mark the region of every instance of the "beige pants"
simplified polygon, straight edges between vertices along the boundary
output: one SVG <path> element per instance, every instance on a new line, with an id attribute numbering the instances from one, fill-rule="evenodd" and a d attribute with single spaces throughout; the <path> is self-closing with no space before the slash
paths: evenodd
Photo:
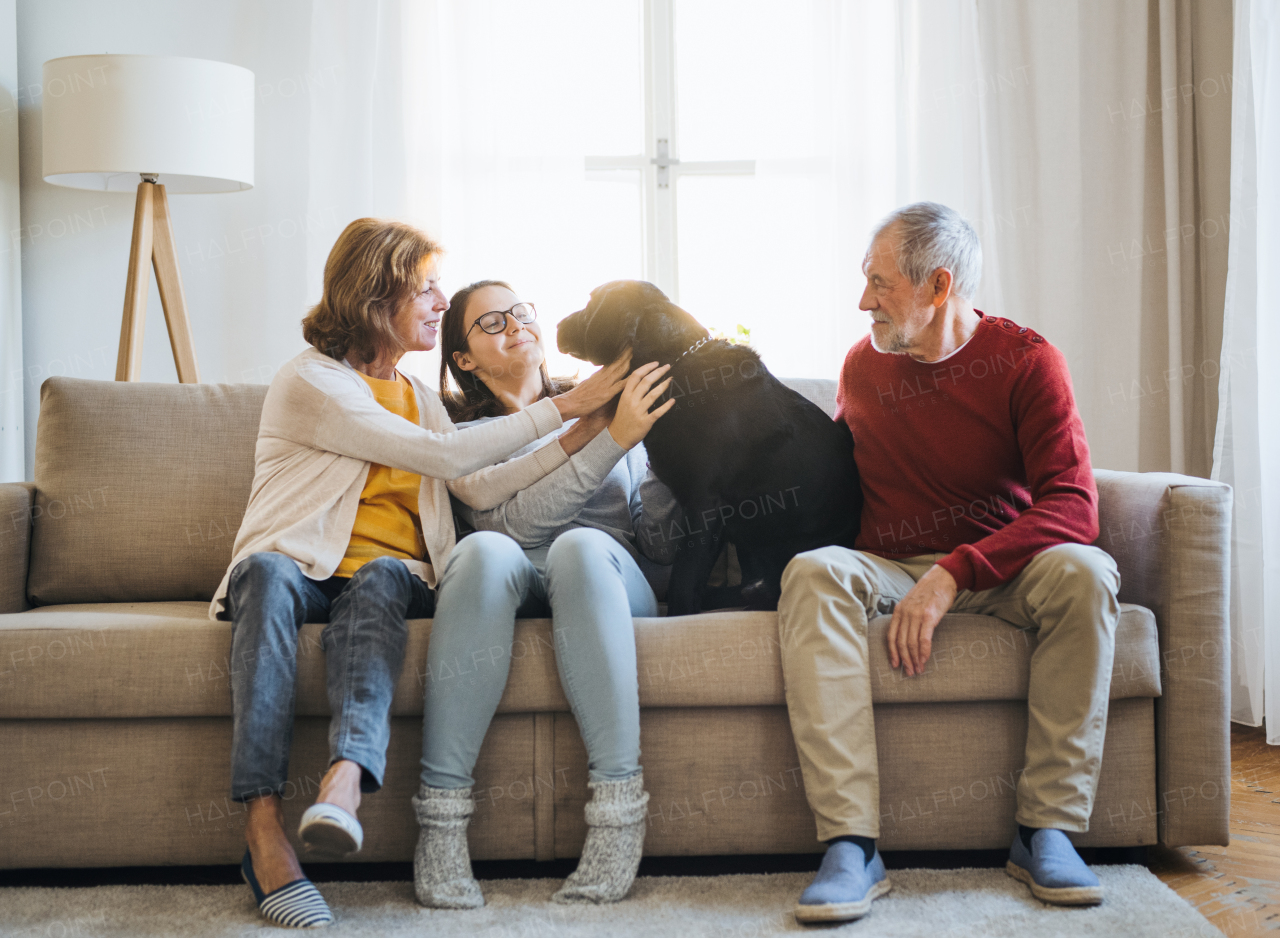
<path id="1" fill-rule="evenodd" d="M 797 555 L 784 571 L 779 609 L 780 644 L 789 715 L 810 806 L 815 815 L 819 841 L 843 835 L 879 836 L 880 796 L 868 653 L 868 618 L 890 610 L 943 554 L 932 554 L 895 561 L 841 547 L 827 547 Z M 1066 543 L 1041 552 L 1012 581 L 985 592 L 960 591 L 950 611 L 993 615 L 1016 627 L 1037 630 L 1039 642 L 1031 658 L 1025 767 L 1017 788 L 1017 822 L 1030 827 L 1050 827 L 1072 832 L 1088 831 L 1104 743 L 1118 609 L 1119 574 L 1112 558 L 1096 547 Z M 935 645 L 947 627 L 944 622 L 935 635 Z"/>

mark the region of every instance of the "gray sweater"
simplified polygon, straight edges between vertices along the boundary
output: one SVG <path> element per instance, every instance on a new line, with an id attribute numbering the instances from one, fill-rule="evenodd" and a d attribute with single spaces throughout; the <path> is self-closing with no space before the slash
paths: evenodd
<path id="1" fill-rule="evenodd" d="M 568 461 L 490 510 L 475 510 L 455 499 L 454 506 L 460 522 L 460 535 L 465 529 L 499 531 L 515 539 L 540 571 L 544 571 L 546 553 L 554 539 L 565 531 L 582 527 L 598 528 L 615 538 L 634 558 L 661 598 L 677 542 L 664 534 L 680 527 L 684 513 L 669 489 L 650 472 L 643 443 L 626 452 L 605 429 Z M 548 444 L 572 425 L 572 421 L 512 454 L 512 460 Z M 474 426 L 499 417 L 458 424 L 459 429 Z"/>

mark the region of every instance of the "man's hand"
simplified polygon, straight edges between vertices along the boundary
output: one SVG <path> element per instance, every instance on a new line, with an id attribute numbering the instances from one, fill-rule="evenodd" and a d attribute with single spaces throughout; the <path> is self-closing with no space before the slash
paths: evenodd
<path id="1" fill-rule="evenodd" d="M 887 645 L 891 666 L 896 669 L 901 662 L 906 677 L 921 674 L 931 655 L 933 633 L 942 617 L 950 608 L 957 594 L 957 585 L 950 573 L 935 564 L 916 584 L 895 607 L 887 638 Z"/>

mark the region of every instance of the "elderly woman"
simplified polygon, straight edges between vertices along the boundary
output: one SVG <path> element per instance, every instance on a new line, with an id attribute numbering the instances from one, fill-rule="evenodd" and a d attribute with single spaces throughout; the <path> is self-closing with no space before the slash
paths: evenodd
<path id="1" fill-rule="evenodd" d="M 641 766 L 637 666 L 632 617 L 659 614 L 654 588 L 671 562 L 675 544 L 645 534 L 666 528 L 680 510 L 672 494 L 648 471 L 641 439 L 674 402 L 656 403 L 667 387 L 666 367 L 648 362 L 635 370 L 615 407 L 581 420 L 569 433 L 591 421 L 603 429 L 565 465 L 489 509 L 460 511 L 477 531 L 461 540 L 442 576 L 428 654 L 421 785 L 414 803 L 421 829 L 415 860 L 415 892 L 420 903 L 434 908 L 475 908 L 485 901 L 470 868 L 466 831 L 473 809 L 471 772 L 508 678 L 516 615 L 552 615 L 556 668 L 587 750 L 590 799 L 585 811 L 589 831 L 578 867 L 552 899 L 565 903 L 601 903 L 621 900 L 631 888 L 641 857 L 648 810 Z M 456 293 L 442 323 L 441 392 L 455 416 L 478 428 L 492 427 L 538 408 L 562 384 L 548 378 L 535 310 L 503 282 L 484 281 Z M 473 662 L 463 678 L 453 665 L 458 661 Z M 451 396 L 447 382 L 451 373 L 462 394 Z M 550 445 L 556 430 L 536 445 Z"/>
<path id="2" fill-rule="evenodd" d="M 286 781 L 294 713 L 298 629 L 307 621 L 328 621 L 323 635 L 331 716 L 329 765 L 315 803 L 304 815 L 298 836 L 310 846 L 338 853 L 360 850 L 363 834 L 356 816 L 362 794 L 382 786 L 393 688 L 402 667 L 408 619 L 431 616 L 438 571 L 444 570 L 455 544 L 450 493 L 479 508 L 494 507 L 558 467 L 590 441 L 590 425 L 497 467 L 491 465 L 561 427 L 564 420 L 592 413 L 620 392 L 627 361 L 604 369 L 570 391 L 499 421 L 456 432 L 436 394 L 395 369 L 404 352 L 433 349 L 446 302 L 439 286 L 439 246 L 409 225 L 365 218 L 344 229 L 325 263 L 323 298 L 302 322 L 309 348 L 284 366 L 269 387 L 261 417 L 249 504 L 237 536 L 231 564 L 213 599 L 210 615 L 232 621 L 232 798 L 247 803 L 246 841 L 242 870 L 264 916 L 275 924 L 296 927 L 327 925 L 333 916 L 314 885 L 304 877 L 284 830 L 280 792 Z"/>

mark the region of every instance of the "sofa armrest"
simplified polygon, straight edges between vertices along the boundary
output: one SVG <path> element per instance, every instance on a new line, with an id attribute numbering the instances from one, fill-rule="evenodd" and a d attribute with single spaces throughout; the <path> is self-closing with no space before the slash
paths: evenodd
<path id="1" fill-rule="evenodd" d="M 19 612 L 27 610 L 26 589 L 29 561 L 35 486 L 31 483 L 2 483 L 0 487 L 0 570 L 0 614 Z"/>
<path id="2" fill-rule="evenodd" d="M 1229 603 L 1232 491 L 1229 485 L 1184 475 L 1095 470 L 1099 494 L 1100 534 L 1096 543 L 1116 560 L 1121 576 L 1120 601 L 1146 606 L 1155 614 L 1159 636 L 1163 693 L 1156 701 L 1157 813 L 1160 840 L 1168 846 L 1227 845 L 1230 780 L 1230 638 Z"/>

